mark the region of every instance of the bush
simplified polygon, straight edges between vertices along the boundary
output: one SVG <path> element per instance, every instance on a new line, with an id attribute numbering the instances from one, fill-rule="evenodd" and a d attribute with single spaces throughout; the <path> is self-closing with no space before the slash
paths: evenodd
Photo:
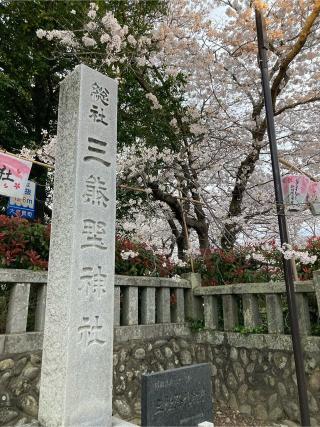
<path id="1" fill-rule="evenodd" d="M 10 218 L 4 215 L 0 215 L 0 267 L 5 268 L 15 268 L 35 270 L 46 270 L 48 266 L 49 245 L 50 235 L 50 227 L 36 222 L 32 223 L 27 220 L 16 217 Z"/>
<path id="2" fill-rule="evenodd" d="M 150 276 L 171 277 L 175 272 L 175 264 L 164 256 L 155 253 L 153 249 L 144 244 L 135 242 L 124 237 L 117 236 L 116 240 L 115 261 L 115 273 L 120 275 L 143 276 Z"/>
<path id="3" fill-rule="evenodd" d="M 209 249 L 194 257 L 193 262 L 195 271 L 201 274 L 203 286 L 210 286 L 223 285 L 237 283 L 254 283 L 283 280 L 282 254 L 274 240 L 260 245 L 250 245 L 239 248 L 226 251 L 221 249 Z M 291 249 L 301 256 L 296 259 L 297 272 L 300 280 L 307 280 L 312 279 L 312 272 L 320 268 L 320 237 L 316 237 L 308 240 L 306 246 L 301 248 L 295 247 Z M 316 260 L 313 264 L 309 261 L 312 256 L 316 256 Z M 185 271 L 191 271 L 189 262 Z"/>
<path id="4" fill-rule="evenodd" d="M 219 249 L 209 249 L 194 257 L 193 261 L 194 271 L 201 273 L 203 286 L 212 286 L 239 283 L 267 282 L 271 280 L 282 280 L 282 255 L 275 242 L 271 241 L 257 246 L 247 246 L 227 251 Z M 50 226 L 15 217 L 10 218 L 4 215 L 0 215 L 0 268 L 14 268 L 38 270 L 46 270 L 48 265 L 50 234 Z M 190 263 L 174 262 L 163 255 L 159 255 L 148 245 L 136 242 L 125 237 L 117 236 L 115 251 L 115 273 L 122 275 L 171 277 L 175 275 L 191 271 Z M 313 270 L 320 269 L 320 237 L 309 239 L 304 248 L 293 248 L 318 258 L 313 265 L 303 260 L 303 256 L 297 263 L 297 269 L 300 280 L 311 279 Z"/>
<path id="5" fill-rule="evenodd" d="M 46 270 L 48 266 L 50 235 L 50 226 L 41 224 L 36 222 L 32 222 L 16 217 L 11 218 L 4 215 L 0 215 L 0 268 L 15 268 L 37 270 Z M 116 241 L 116 252 L 115 256 L 116 264 L 115 270 L 117 274 L 138 276 L 142 275 L 152 276 L 169 277 L 174 274 L 174 264 L 164 256 L 156 254 L 151 248 L 144 244 L 134 242 L 126 238 L 117 236 Z"/>
<path id="6" fill-rule="evenodd" d="M 279 276 L 281 271 L 278 265 L 263 264 L 255 260 L 249 256 L 250 251 L 248 247 L 226 251 L 219 249 L 214 249 L 208 250 L 194 258 L 194 269 L 201 274 L 203 286 L 213 286 L 237 283 L 250 283 L 267 282 Z"/>
<path id="7" fill-rule="evenodd" d="M 317 257 L 316 262 L 312 265 L 305 265 L 301 266 L 300 271 L 301 278 L 304 280 L 311 279 L 312 277 L 312 271 L 319 270 L 320 270 L 320 237 L 313 237 L 307 240 L 306 249 L 310 255 L 313 255 Z"/>

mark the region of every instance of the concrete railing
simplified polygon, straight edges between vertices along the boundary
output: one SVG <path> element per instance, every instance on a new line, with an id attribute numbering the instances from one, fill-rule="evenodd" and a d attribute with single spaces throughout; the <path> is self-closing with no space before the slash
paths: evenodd
<path id="1" fill-rule="evenodd" d="M 188 293 L 191 289 L 191 283 L 187 280 L 176 280 L 164 278 L 158 278 L 122 276 L 116 276 L 115 281 L 114 320 L 114 326 L 148 325 L 159 323 L 184 323 L 186 319 L 185 303 L 187 298 Z"/>
<path id="2" fill-rule="evenodd" d="M 43 331 L 46 299 L 46 292 L 47 272 L 37 272 L 26 270 L 4 269 L 0 269 L 0 285 L 5 284 L 9 289 L 9 300 L 7 309 L 6 324 L 5 330 L 6 334 L 22 333 L 26 332 L 29 309 L 30 306 L 29 301 L 31 285 L 36 287 L 36 294 L 35 321 L 34 331 L 40 332 Z"/>
<path id="3" fill-rule="evenodd" d="M 253 331 L 262 324 L 262 315 L 266 321 L 269 333 L 283 334 L 285 330 L 284 314 L 285 297 L 285 284 L 281 282 L 239 284 L 211 287 L 201 287 L 201 279 L 199 275 L 189 273 L 180 280 L 152 277 L 115 276 L 114 310 L 114 327 L 143 325 L 168 324 L 182 324 L 191 319 L 195 320 L 204 319 L 205 328 L 215 330 L 232 331 L 243 322 L 243 326 Z M 33 317 L 32 326 L 28 328 L 29 332 L 42 332 L 44 328 L 47 272 L 35 272 L 27 270 L 0 269 L 0 285 L 5 284 L 9 290 L 9 296 L 6 319 L 5 335 L 22 334 L 27 330 L 28 315 L 32 311 Z M 320 271 L 316 271 L 313 280 L 295 283 L 295 288 L 299 320 L 302 334 L 309 335 L 311 329 L 309 300 L 310 294 L 317 301 L 319 317 L 320 297 Z M 30 306 L 30 290 L 32 290 L 32 310 Z"/>
<path id="4" fill-rule="evenodd" d="M 285 291 L 285 282 L 270 282 L 266 283 L 236 284 L 223 286 L 209 287 L 202 287 L 194 290 L 194 295 L 203 298 L 204 323 L 206 328 L 215 330 L 234 331 L 236 327 L 240 325 L 240 313 L 243 318 L 243 326 L 254 331 L 257 328 L 262 325 L 262 313 L 266 317 L 268 333 L 277 334 L 283 334 L 285 331 L 284 316 L 284 308 L 286 304 Z M 295 288 L 297 307 L 301 333 L 308 336 L 311 332 L 309 298 L 312 293 L 317 302 L 318 310 L 318 317 L 320 312 L 320 272 L 316 271 L 312 281 L 295 282 Z M 240 312 L 240 305 L 243 307 Z"/>
<path id="5" fill-rule="evenodd" d="M 153 277 L 115 276 L 114 326 L 145 325 L 171 323 L 184 323 L 187 317 L 192 317 L 193 313 L 187 307 L 193 307 L 192 303 L 194 300 L 191 281 L 185 279 L 177 280 Z M 34 328 L 29 328 L 30 332 L 43 332 L 44 326 L 46 295 L 47 273 L 26 270 L 0 269 L 0 285 L 5 284 L 9 289 L 9 298 L 7 310 L 5 333 L 10 334 L 24 333 L 27 329 L 28 313 L 30 316 L 30 289 L 34 286 L 33 292 L 35 304 L 33 308 L 34 322 Z"/>

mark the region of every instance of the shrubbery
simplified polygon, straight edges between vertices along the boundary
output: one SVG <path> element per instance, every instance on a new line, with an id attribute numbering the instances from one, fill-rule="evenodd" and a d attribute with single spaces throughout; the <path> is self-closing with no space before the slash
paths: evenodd
<path id="1" fill-rule="evenodd" d="M 134 242 L 126 238 L 117 236 L 116 240 L 115 263 L 115 270 L 116 274 L 139 276 L 151 276 L 170 277 L 175 274 L 175 264 L 169 259 L 162 255 L 157 254 L 145 244 Z"/>
<path id="2" fill-rule="evenodd" d="M 266 282 L 281 277 L 280 260 L 272 265 L 259 262 L 249 255 L 250 252 L 248 246 L 240 249 L 226 251 L 219 249 L 209 250 L 202 254 L 195 257 L 194 262 L 195 271 L 201 273 L 203 284 L 205 286 L 212 286 L 237 283 L 249 283 Z"/>
<path id="3" fill-rule="evenodd" d="M 275 242 L 271 241 L 259 246 L 247 246 L 227 251 L 219 249 L 212 249 L 194 257 L 193 261 L 194 271 L 201 273 L 204 286 L 212 286 L 236 283 L 242 283 L 265 282 L 282 279 L 281 253 Z M 38 270 L 47 270 L 48 263 L 50 232 L 50 226 L 14 217 L 10 218 L 4 215 L 0 215 L 0 268 L 16 268 Z M 127 238 L 118 236 L 116 240 L 115 261 L 115 274 L 139 276 L 152 276 L 169 277 L 192 271 L 190 261 L 186 263 L 174 262 L 163 255 L 159 255 L 150 247 L 145 244 L 135 242 Z M 312 279 L 312 271 L 320 268 L 320 237 L 309 239 L 304 249 L 299 248 L 300 257 L 297 261 L 297 268 L 300 280 Z M 317 257 L 316 261 L 312 264 L 308 261 L 311 255 Z M 298 247 L 292 249 L 298 252 Z"/>
<path id="4" fill-rule="evenodd" d="M 46 226 L 38 223 L 31 223 L 27 220 L 16 217 L 10 218 L 4 215 L 0 215 L 0 267 L 5 268 L 16 268 L 36 270 L 47 270 L 48 264 L 50 229 L 50 225 Z"/>
<path id="5" fill-rule="evenodd" d="M 253 283 L 283 280 L 282 261 L 282 253 L 275 241 L 271 241 L 255 246 L 251 245 L 227 251 L 219 249 L 208 250 L 197 256 L 193 259 L 195 270 L 201 274 L 204 286 L 212 286 L 236 283 Z M 312 272 L 320 268 L 320 237 L 315 237 L 309 239 L 304 247 L 293 247 L 287 252 L 296 253 L 296 260 L 297 272 L 300 280 L 305 280 L 312 279 Z"/>
<path id="6" fill-rule="evenodd" d="M 35 270 L 46 270 L 48 267 L 48 263 L 50 236 L 50 226 L 28 221 L 17 217 L 10 218 L 4 215 L 0 215 L 0 268 L 17 268 Z M 154 276 L 169 277 L 174 274 L 174 263 L 163 256 L 157 254 L 145 244 L 137 243 L 125 238 L 117 237 L 116 242 L 116 247 L 115 268 L 116 274 L 140 276 Z"/>

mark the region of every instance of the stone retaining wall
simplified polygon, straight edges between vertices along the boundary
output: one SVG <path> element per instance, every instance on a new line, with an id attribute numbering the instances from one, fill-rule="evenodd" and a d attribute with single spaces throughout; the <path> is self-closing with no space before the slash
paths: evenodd
<path id="1" fill-rule="evenodd" d="M 246 336 L 234 333 L 217 333 L 197 333 L 188 337 L 179 338 L 175 337 L 158 340 L 137 340 L 114 345 L 114 409 L 122 418 L 138 420 L 140 413 L 139 387 L 141 374 L 146 372 L 159 371 L 197 363 L 209 362 L 211 366 L 214 398 L 221 404 L 264 421 L 276 421 L 288 419 L 299 423 L 299 409 L 297 401 L 297 393 L 294 362 L 289 336 L 252 335 Z M 307 351 L 305 363 L 309 389 L 309 402 L 313 425 L 320 425 L 320 338 L 306 338 L 304 346 Z"/>
<path id="2" fill-rule="evenodd" d="M 114 355 L 114 393 L 113 400 L 114 414 L 124 419 L 138 422 L 140 417 L 140 379 L 142 373 L 169 369 L 196 363 L 209 362 L 211 366 L 214 392 L 214 397 L 223 405 L 228 405 L 245 414 L 250 414 L 265 421 L 271 421 L 288 419 L 297 422 L 299 418 L 293 356 L 291 349 L 290 336 L 252 335 L 247 336 L 235 333 L 209 332 L 190 334 L 188 328 L 182 325 L 162 325 L 157 327 L 151 326 L 119 328 L 115 332 Z M 41 352 L 30 352 L 25 354 L 0 356 L 0 425 L 14 425 L 31 420 L 36 416 L 39 388 Z M 309 390 L 309 400 L 313 425 L 320 425 L 320 337 L 305 338 L 303 345 L 306 351 L 306 368 Z"/>
<path id="3" fill-rule="evenodd" d="M 40 381 L 41 357 L 41 352 L 36 352 L 11 355 L 6 357 L 2 356 L 2 361 L 0 358 L 0 426 L 22 425 L 37 417 Z"/>

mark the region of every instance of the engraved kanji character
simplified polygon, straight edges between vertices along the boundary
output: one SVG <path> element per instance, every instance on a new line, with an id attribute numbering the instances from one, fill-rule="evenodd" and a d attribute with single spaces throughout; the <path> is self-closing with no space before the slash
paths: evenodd
<path id="1" fill-rule="evenodd" d="M 92 85 L 91 96 L 94 101 L 100 101 L 106 106 L 110 105 L 109 104 L 109 91 L 101 86 L 99 86 L 96 82 Z"/>
<path id="2" fill-rule="evenodd" d="M 106 242 L 106 223 L 102 221 L 97 221 L 89 219 L 85 219 L 83 222 L 83 229 L 82 234 L 84 237 L 84 241 L 80 248 L 94 247 L 105 250 L 107 249 Z"/>
<path id="3" fill-rule="evenodd" d="M 78 327 L 78 331 L 80 336 L 80 341 L 85 347 L 89 347 L 90 345 L 95 343 L 101 345 L 103 345 L 107 342 L 99 337 L 99 331 L 102 332 L 103 326 L 99 324 L 99 315 L 95 316 L 92 322 L 89 316 L 83 316 L 82 320 L 82 324 Z"/>
<path id="4" fill-rule="evenodd" d="M 100 123 L 98 122 L 100 122 L 104 124 L 104 125 L 108 125 L 108 123 L 104 120 L 105 118 L 104 110 L 101 106 L 100 109 L 100 113 L 98 109 L 99 107 L 96 105 L 92 105 L 90 112 L 89 118 L 92 118 L 94 122 Z"/>
<path id="5" fill-rule="evenodd" d="M 104 141 L 99 140 L 95 138 L 89 137 L 88 138 L 88 146 L 87 148 L 89 152 L 94 153 L 96 154 L 94 155 L 89 155 L 85 156 L 83 160 L 86 161 L 94 160 L 103 164 L 104 166 L 109 167 L 111 164 L 103 158 L 106 154 L 104 147 L 108 144 Z"/>
<path id="6" fill-rule="evenodd" d="M 10 178 L 10 177 L 12 174 L 10 169 L 7 170 L 5 165 L 4 164 L 2 168 L 0 168 L 0 180 L 5 181 L 5 180 L 9 181 L 14 182 L 14 179 Z"/>
<path id="7" fill-rule="evenodd" d="M 79 277 L 82 282 L 82 286 L 77 289 L 81 290 L 85 290 L 87 297 L 91 291 L 91 293 L 96 293 L 99 299 L 100 299 L 102 293 L 106 293 L 106 279 L 107 275 L 101 272 L 102 268 L 100 265 L 96 267 L 83 267 L 82 269 L 83 275 Z"/>
<path id="8" fill-rule="evenodd" d="M 107 189 L 105 185 L 107 184 L 98 176 L 90 175 L 85 181 L 86 189 L 82 196 L 85 203 L 90 203 L 94 205 L 106 207 L 109 200 L 106 194 Z"/>

